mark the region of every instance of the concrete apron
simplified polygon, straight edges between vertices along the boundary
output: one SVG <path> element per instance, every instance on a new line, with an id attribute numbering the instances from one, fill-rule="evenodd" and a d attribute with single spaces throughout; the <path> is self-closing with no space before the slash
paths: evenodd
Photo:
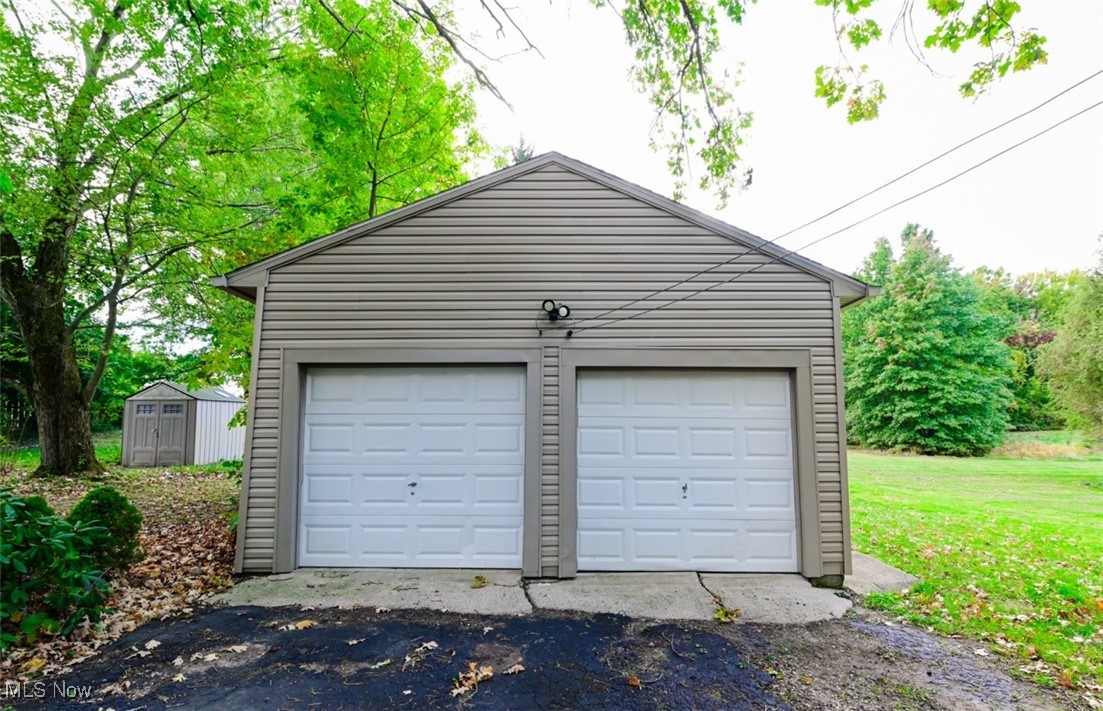
<path id="1" fill-rule="evenodd" d="M 840 617 L 851 605 L 850 600 L 829 589 L 814 588 L 800 575 L 770 574 L 623 573 L 589 573 L 570 580 L 522 582 L 518 571 L 410 569 L 301 569 L 291 573 L 252 578 L 211 599 L 212 604 L 231 605 L 388 608 L 393 609 L 424 609 L 486 615 L 523 615 L 542 610 L 621 614 L 632 617 L 671 620 L 712 620 L 719 605 L 740 611 L 737 622 L 799 624 Z"/>

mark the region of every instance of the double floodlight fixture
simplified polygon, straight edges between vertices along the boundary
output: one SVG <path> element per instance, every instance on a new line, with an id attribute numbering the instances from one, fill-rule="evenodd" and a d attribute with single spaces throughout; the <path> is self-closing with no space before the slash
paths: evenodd
<path id="1" fill-rule="evenodd" d="M 554 322 L 561 318 L 567 318 L 570 314 L 570 308 L 564 304 L 556 304 L 555 300 L 547 299 L 542 302 L 543 311 L 548 314 L 550 321 Z"/>

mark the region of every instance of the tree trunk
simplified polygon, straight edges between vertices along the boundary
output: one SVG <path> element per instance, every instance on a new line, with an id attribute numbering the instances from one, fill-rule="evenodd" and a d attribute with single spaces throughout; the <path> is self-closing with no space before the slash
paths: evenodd
<path id="1" fill-rule="evenodd" d="M 84 471 L 101 471 L 102 467 L 96 459 L 90 426 L 89 407 L 84 398 L 84 389 L 72 339 L 66 330 L 64 309 L 60 298 L 43 298 L 47 295 L 35 288 L 34 304 L 21 304 L 16 315 L 28 354 L 33 377 L 32 398 L 35 406 L 41 461 L 36 475 L 67 475 Z"/>

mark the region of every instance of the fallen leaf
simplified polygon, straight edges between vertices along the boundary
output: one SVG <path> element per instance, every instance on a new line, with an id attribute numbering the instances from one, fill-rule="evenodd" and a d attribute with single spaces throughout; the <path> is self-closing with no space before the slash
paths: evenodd
<path id="1" fill-rule="evenodd" d="M 1066 688 L 1074 688 L 1075 684 L 1071 678 L 1065 675 L 1058 675 L 1056 680 L 1058 684 Z"/>
<path id="2" fill-rule="evenodd" d="M 483 634 L 484 636 L 494 629 L 493 627 L 488 626 L 483 628 Z"/>
<path id="3" fill-rule="evenodd" d="M 386 607 L 377 607 L 375 611 L 378 614 L 382 614 L 387 613 L 391 611 L 391 609 Z"/>
<path id="4" fill-rule="evenodd" d="M 227 651 L 235 653 L 242 653 L 248 650 L 248 645 L 233 645 L 226 648 L 226 652 Z"/>
<path id="5" fill-rule="evenodd" d="M 476 575 L 470 585 L 471 589 L 478 589 L 483 588 L 487 586 L 488 582 L 485 576 L 480 575 Z"/>
<path id="6" fill-rule="evenodd" d="M 219 660 L 219 655 L 215 653 L 210 653 L 203 656 L 202 660 L 206 662 L 213 662 Z"/>
<path id="7" fill-rule="evenodd" d="M 29 660 L 21 666 L 21 671 L 29 673 L 37 671 L 45 665 L 47 660 L 43 658 L 37 657 Z"/>
<path id="8" fill-rule="evenodd" d="M 450 693 L 454 697 L 473 691 L 477 688 L 478 684 L 493 677 L 493 667 L 489 665 L 478 665 L 474 662 L 468 662 L 468 670 L 459 674 Z"/>
<path id="9" fill-rule="evenodd" d="M 179 673 L 173 677 L 172 680 L 174 682 L 182 682 L 186 681 L 186 677 L 183 673 Z"/>
<path id="10" fill-rule="evenodd" d="M 641 684 L 639 678 L 635 676 L 629 676 L 626 681 L 629 686 L 636 688 L 640 688 Z"/>
<path id="11" fill-rule="evenodd" d="M 162 645 L 159 641 L 152 639 L 145 643 L 144 647 L 146 650 L 150 650 L 155 649 Z"/>
<path id="12" fill-rule="evenodd" d="M 974 655 L 984 657 L 989 656 L 989 652 L 987 650 L 983 649 L 978 649 L 974 650 Z"/>
<path id="13" fill-rule="evenodd" d="M 403 693 L 403 695 L 410 695 L 414 692 L 411 690 L 405 690 L 401 693 Z"/>
<path id="14" fill-rule="evenodd" d="M 174 666 L 181 666 L 184 664 L 184 660 L 182 656 L 178 656 L 172 662 Z"/>
<path id="15" fill-rule="evenodd" d="M 525 670 L 525 668 L 521 663 L 517 663 L 506 669 L 504 673 L 506 675 L 512 675 L 517 674 Z"/>
<path id="16" fill-rule="evenodd" d="M 131 683 L 128 679 L 123 681 L 101 687 L 100 692 L 102 696 L 120 694 L 129 689 Z"/>
<path id="17" fill-rule="evenodd" d="M 287 631 L 301 630 L 317 626 L 318 623 L 314 620 L 306 619 L 294 623 L 290 623 L 279 628 L 282 630 Z"/>
<path id="18" fill-rule="evenodd" d="M 351 639 L 346 641 L 347 646 L 354 646 L 364 641 L 365 641 L 366 638 L 362 638 L 360 639 Z"/>
<path id="19" fill-rule="evenodd" d="M 813 678 L 812 678 L 808 676 L 804 676 L 803 678 L 802 676 L 802 682 L 807 685 L 811 685 L 813 682 Z"/>
<path id="20" fill-rule="evenodd" d="M 393 661 L 389 658 L 368 666 L 368 669 L 374 670 L 390 665 Z"/>

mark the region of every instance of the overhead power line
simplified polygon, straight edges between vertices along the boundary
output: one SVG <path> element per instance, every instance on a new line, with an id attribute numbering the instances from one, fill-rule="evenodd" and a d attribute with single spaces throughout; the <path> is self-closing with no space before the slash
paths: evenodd
<path id="1" fill-rule="evenodd" d="M 1099 101 L 1002 150 L 938 183 L 907 197 L 843 227 L 813 240 L 793 250 L 787 250 L 783 253 L 746 271 L 737 273 L 728 279 L 712 283 L 701 289 L 691 292 L 662 304 L 622 317 L 591 326 L 575 327 L 568 332 L 568 336 L 588 330 L 593 330 L 639 317 L 667 307 L 711 290 L 719 286 L 732 283 L 738 279 L 784 259 L 812 246 L 851 229 L 902 205 L 942 187 L 962 177 L 1017 148 L 1044 135 L 1066 123 L 1090 111 L 1103 105 L 1103 101 Z M 695 278 L 732 262 L 750 252 L 739 254 L 734 258 L 696 274 L 655 293 L 658 294 L 684 284 Z M 630 304 L 606 312 L 603 315 L 626 308 L 644 299 L 638 299 Z M 587 321 L 597 320 L 600 316 L 587 319 Z"/>
<path id="2" fill-rule="evenodd" d="M 887 182 L 880 185 L 853 199 L 803 224 L 758 245 L 752 246 L 750 252 L 742 253 L 672 284 L 622 305 L 607 310 L 595 316 L 582 319 L 579 323 L 584 324 L 600 320 L 609 315 L 621 311 L 665 293 L 699 277 L 731 264 L 750 253 L 763 251 L 764 246 L 775 244 L 783 238 L 823 220 L 885 189 L 933 163 L 998 130 L 1033 113 L 1086 83 L 1103 74 L 1103 70 L 1099 70 L 1071 85 L 1031 108 L 946 150 Z M 573 329 L 574 333 L 594 328 L 598 326 L 581 326 Z M 790 250 L 782 256 L 790 256 L 800 250 Z M 614 323 L 624 319 L 617 319 L 608 323 Z"/>

